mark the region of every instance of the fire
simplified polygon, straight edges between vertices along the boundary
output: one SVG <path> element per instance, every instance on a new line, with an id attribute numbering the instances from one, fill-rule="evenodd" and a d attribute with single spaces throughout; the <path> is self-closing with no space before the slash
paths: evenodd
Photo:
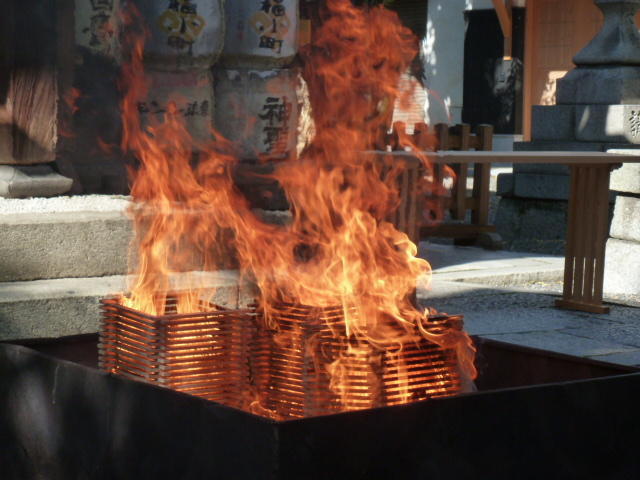
<path id="1" fill-rule="evenodd" d="M 141 163 L 133 182 L 136 272 L 130 295 L 123 300 L 124 305 L 153 315 L 164 314 L 167 291 L 176 291 L 177 313 L 199 312 L 214 294 L 197 273 L 217 270 L 231 246 L 236 251 L 242 274 L 253 279 L 259 288 L 266 328 L 276 331 L 272 341 L 304 350 L 309 345 L 294 345 L 296 336 L 283 330 L 281 317 L 288 315 L 286 305 L 306 305 L 324 309 L 338 308 L 341 324 L 326 323 L 323 331 L 333 332 L 339 347 L 329 360 L 313 357 L 330 376 L 329 389 L 339 397 L 343 410 L 373 406 L 384 386 L 370 358 L 382 358 L 387 366 L 383 378 L 393 372 L 394 403 L 412 400 L 406 358 L 423 342 L 455 350 L 463 377 L 475 378 L 474 349 L 468 336 L 459 329 L 430 327 L 426 312 L 417 309 L 412 299 L 418 277 L 430 275 L 430 264 L 416 256 L 417 249 L 407 236 L 385 220 L 400 203 L 397 181 L 402 165 L 385 169 L 377 156 L 366 152 L 374 148 L 377 138 L 390 122 L 391 106 L 402 93 L 398 89 L 400 77 L 417 53 L 417 42 L 408 29 L 401 25 L 396 15 L 380 7 L 365 10 L 354 7 L 346 0 L 327 0 L 324 23 L 302 56 L 316 134 L 297 160 L 280 163 L 274 175 L 286 192 L 294 219 L 288 226 L 276 226 L 262 222 L 252 211 L 245 198 L 234 188 L 231 173 L 236 162 L 231 145 L 213 131 L 210 143 L 193 140 L 174 106 L 170 106 L 164 120 L 141 128 L 137 105 L 148 89 L 143 66 L 143 39 L 132 41 L 130 61 L 123 66 L 123 149 L 134 152 Z M 177 289 L 174 278 L 181 271 L 188 284 L 187 289 Z M 356 402 L 352 396 L 354 389 L 363 389 Z M 426 172 L 431 171 L 427 157 L 422 157 Z M 436 395 L 437 387 L 432 390 L 420 398 Z M 264 410 L 258 397 L 255 411 Z"/>
<path id="2" fill-rule="evenodd" d="M 63 95 L 63 99 L 67 107 L 73 116 L 78 110 L 79 108 L 77 105 L 77 101 L 83 96 L 80 90 L 74 87 L 72 87 Z"/>

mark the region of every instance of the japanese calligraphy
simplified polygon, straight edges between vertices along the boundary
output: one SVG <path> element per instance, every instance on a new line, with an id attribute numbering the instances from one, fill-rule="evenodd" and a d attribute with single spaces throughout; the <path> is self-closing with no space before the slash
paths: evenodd
<path id="1" fill-rule="evenodd" d="M 284 0 L 260 0 L 260 5 L 259 10 L 251 19 L 250 24 L 259 36 L 259 48 L 271 49 L 277 53 L 282 53 L 283 40 L 290 28 L 291 23 L 286 11 Z"/>
<path id="2" fill-rule="evenodd" d="M 210 109 L 209 101 L 208 100 L 189 102 L 183 107 L 177 109 L 177 112 L 187 117 L 200 116 L 208 116 Z M 162 114 L 167 112 L 167 107 L 154 100 L 147 102 L 138 102 L 138 112 L 144 114 Z"/>
<path id="3" fill-rule="evenodd" d="M 264 135 L 263 143 L 267 153 L 284 153 L 287 148 L 287 134 L 291 112 L 291 103 L 284 97 L 267 97 L 266 101 L 262 108 L 262 112 L 257 116 L 264 121 L 264 126 L 262 130 Z"/>

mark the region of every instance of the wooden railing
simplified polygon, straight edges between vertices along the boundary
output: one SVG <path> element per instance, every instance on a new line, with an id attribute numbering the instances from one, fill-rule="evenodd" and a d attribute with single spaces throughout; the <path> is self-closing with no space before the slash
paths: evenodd
<path id="1" fill-rule="evenodd" d="M 436 163 L 433 167 L 431 183 L 434 187 L 431 191 L 417 200 L 417 214 L 415 218 L 416 226 L 409 226 L 407 222 L 410 217 L 404 206 L 413 204 L 404 196 L 414 194 L 421 190 L 411 184 L 417 173 L 408 171 L 405 178 L 400 179 L 400 187 L 403 200 L 397 226 L 413 239 L 432 237 L 448 237 L 464 242 L 475 242 L 482 233 L 495 232 L 495 227 L 489 224 L 490 184 L 491 163 L 474 163 L 471 171 L 472 187 L 468 189 L 469 164 L 446 164 Z M 410 149 L 415 149 L 426 152 L 440 151 L 490 151 L 493 147 L 493 127 L 489 125 L 478 125 L 475 134 L 471 132 L 471 126 L 467 124 L 454 125 L 438 124 L 431 130 L 425 123 L 414 124 L 413 133 L 408 133 L 404 122 L 395 122 L 391 133 L 383 135 L 377 147 L 384 151 L 404 151 Z M 445 213 L 448 209 L 451 221 L 445 221 Z M 450 177 L 452 185 L 447 188 L 446 183 Z M 404 188 L 413 189 L 405 192 Z"/>

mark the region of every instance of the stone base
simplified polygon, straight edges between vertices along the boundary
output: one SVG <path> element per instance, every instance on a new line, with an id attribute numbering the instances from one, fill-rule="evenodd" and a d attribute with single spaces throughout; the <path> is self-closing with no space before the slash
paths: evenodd
<path id="1" fill-rule="evenodd" d="M 92 159 L 94 161 L 77 161 L 72 164 L 77 173 L 82 192 L 86 194 L 121 194 L 125 195 L 129 194 L 129 179 L 124 161 L 110 159 L 102 157 Z"/>
<path id="2" fill-rule="evenodd" d="M 127 272 L 128 249 L 132 234 L 131 222 L 123 212 L 48 212 L 44 213 L 26 213 L 0 216 L 0 282 L 71 277 L 93 277 L 123 274 Z"/>
<path id="3" fill-rule="evenodd" d="M 640 67 L 634 66 L 607 66 L 606 68 L 588 67 L 575 68 L 557 82 L 557 101 L 559 105 L 567 104 L 571 105 L 580 104 L 600 104 L 604 105 L 617 104 L 640 104 Z"/>
<path id="4" fill-rule="evenodd" d="M 515 173 L 513 174 L 502 174 L 499 176 L 498 189 L 498 195 L 504 196 L 516 197 L 526 199 L 553 200 L 568 200 L 569 196 L 569 176 L 565 175 L 553 175 L 526 173 Z"/>
<path id="5" fill-rule="evenodd" d="M 532 108 L 532 137 L 539 141 L 568 141 L 575 140 L 575 105 L 553 105 L 549 106 L 535 105 Z"/>
<path id="6" fill-rule="evenodd" d="M 549 151 L 553 150 L 568 151 L 603 151 L 613 148 L 631 148 L 640 143 L 640 104 L 599 104 L 590 102 L 580 105 L 533 106 L 532 115 L 532 130 L 534 141 L 530 142 L 519 142 L 514 145 L 514 150 L 521 151 Z"/>
<path id="7" fill-rule="evenodd" d="M 543 200 L 533 200 L 502 197 L 499 203 L 495 220 L 496 229 L 503 239 L 507 248 L 516 251 L 544 253 L 560 255 L 564 253 L 566 226 L 567 202 Z"/>
<path id="8" fill-rule="evenodd" d="M 476 241 L 476 245 L 482 248 L 489 250 L 500 250 L 504 249 L 504 241 L 498 233 L 494 232 L 484 232 L 480 233 Z"/>
<path id="9" fill-rule="evenodd" d="M 640 242 L 640 198 L 618 195 L 616 200 L 613 219 L 610 231 L 611 236 L 617 239 L 636 242 Z"/>
<path id="10" fill-rule="evenodd" d="M 613 171 L 611 175 L 610 189 L 617 192 L 628 193 L 636 195 L 640 195 L 640 164 L 636 163 L 628 163 Z M 627 153 L 636 155 L 640 153 L 640 149 L 608 149 L 607 151 L 611 153 Z"/>
<path id="11" fill-rule="evenodd" d="M 577 140 L 588 142 L 617 142 L 635 144 L 640 143 L 640 104 L 611 105 L 588 104 L 576 106 L 576 125 L 575 136 Z"/>
<path id="12" fill-rule="evenodd" d="M 502 173 L 498 175 L 497 180 L 496 192 L 498 196 L 503 197 L 512 197 L 514 189 L 514 175 L 511 173 Z"/>
<path id="13" fill-rule="evenodd" d="M 605 262 L 604 290 L 605 294 L 609 293 L 614 294 L 627 294 L 636 295 L 640 294 L 640 242 L 627 241 L 614 238 L 610 238 L 607 243 Z"/>
<path id="14" fill-rule="evenodd" d="M 0 197 L 11 198 L 44 197 L 48 197 L 60 195 L 69 191 L 73 185 L 73 180 L 56 173 L 50 166 L 44 165 L 22 166 L 8 165 L 0 165 Z"/>

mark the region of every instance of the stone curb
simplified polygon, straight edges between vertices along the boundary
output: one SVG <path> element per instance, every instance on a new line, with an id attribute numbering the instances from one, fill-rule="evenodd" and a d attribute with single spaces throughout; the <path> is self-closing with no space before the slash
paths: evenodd
<path id="1" fill-rule="evenodd" d="M 441 281 L 456 282 L 494 287 L 517 287 L 528 283 L 541 282 L 552 282 L 561 281 L 564 275 L 563 268 L 550 266 L 546 267 L 540 267 L 529 270 L 524 270 L 520 268 L 514 268 L 496 272 L 484 271 L 478 271 L 438 273 L 433 274 L 434 282 Z"/>
<path id="2" fill-rule="evenodd" d="M 99 300 L 124 291 L 129 280 L 127 276 L 110 276 L 98 278 L 74 278 L 0 283 L 0 341 L 31 338 L 46 338 L 97 332 L 99 328 L 100 316 Z M 230 308 L 245 306 L 255 301 L 255 291 L 250 283 L 241 283 L 236 271 L 221 271 L 205 277 L 203 284 L 219 288 L 213 300 L 217 304 Z M 185 279 L 178 278 L 176 285 Z"/>

